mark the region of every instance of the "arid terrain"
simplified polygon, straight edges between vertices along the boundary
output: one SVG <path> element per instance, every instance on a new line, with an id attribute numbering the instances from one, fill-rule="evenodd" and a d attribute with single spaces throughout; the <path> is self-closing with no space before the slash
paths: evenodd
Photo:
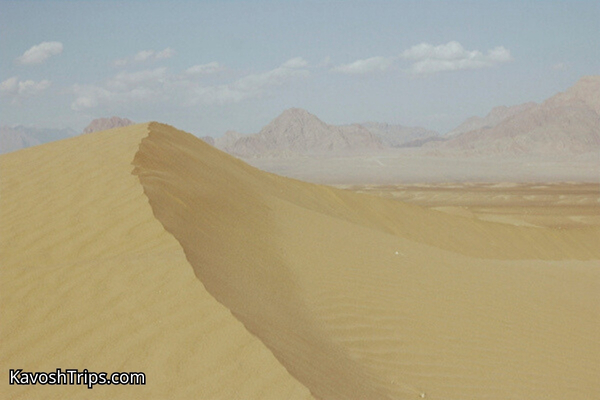
<path id="1" fill-rule="evenodd" d="M 377 184 L 394 185 L 400 183 L 429 183 L 468 182 L 496 183 L 509 182 L 521 183 L 536 182 L 600 182 L 600 152 L 575 155 L 544 157 L 528 155 L 522 156 L 472 156 L 461 154 L 448 155 L 430 154 L 421 149 L 395 149 L 387 152 L 368 155 L 345 156 L 269 158 L 249 158 L 244 161 L 262 170 L 305 181 L 323 184 L 341 185 L 346 184 Z"/>
<path id="2" fill-rule="evenodd" d="M 0 400 L 600 400 L 600 1 L 409 1 L 202 1 L 0 0 Z"/>
<path id="3" fill-rule="evenodd" d="M 337 187 L 360 193 L 365 193 L 390 198 L 465 217 L 524 226 L 550 227 L 560 229 L 589 226 L 600 226 L 600 183 L 563 183 L 530 184 L 522 183 L 508 183 L 451 183 L 396 185 L 338 185 Z"/>
<path id="4" fill-rule="evenodd" d="M 379 186 L 344 186 L 347 190 L 294 180 L 258 170 L 187 133 L 159 123 L 146 123 L 84 135 L 0 156 L 1 310 L 0 365 L 3 371 L 0 397 L 9 399 L 126 398 L 161 399 L 423 399 L 593 399 L 600 391 L 600 346 L 597 339 L 600 326 L 600 259 L 597 184 L 486 184 Z M 95 371 L 145 371 L 145 386 L 79 386 L 7 385 L 9 367 L 41 372 L 70 367 Z"/>

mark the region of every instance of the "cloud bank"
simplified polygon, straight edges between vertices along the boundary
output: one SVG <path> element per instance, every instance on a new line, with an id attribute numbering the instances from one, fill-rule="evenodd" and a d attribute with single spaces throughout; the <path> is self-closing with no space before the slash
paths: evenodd
<path id="1" fill-rule="evenodd" d="M 216 62 L 209 62 L 211 63 L 195 65 L 187 69 L 186 73 L 190 75 L 206 75 L 215 73 L 223 70 L 220 64 Z"/>
<path id="2" fill-rule="evenodd" d="M 51 57 L 62 53 L 63 49 L 63 43 L 54 41 L 52 42 L 43 42 L 30 48 L 22 55 L 16 59 L 17 63 L 24 65 L 31 65 L 40 64 L 44 62 Z"/>
<path id="3" fill-rule="evenodd" d="M 396 64 L 409 62 L 408 71 L 417 74 L 430 74 L 438 72 L 486 68 L 511 61 L 512 57 L 509 50 L 502 46 L 495 47 L 484 53 L 478 50 L 467 50 L 458 41 L 451 41 L 445 44 L 439 45 L 423 43 L 410 47 L 397 56 L 377 56 L 331 67 L 331 58 L 311 67 L 303 57 L 296 57 L 288 60 L 277 67 L 263 72 L 247 74 L 231 81 L 223 83 L 223 74 L 216 74 L 226 69 L 216 61 L 203 64 L 192 65 L 180 73 L 171 73 L 165 67 L 135 71 L 121 71 L 102 83 L 96 84 L 72 85 L 71 92 L 75 95 L 75 99 L 71 104 L 71 108 L 76 111 L 96 108 L 125 107 L 135 107 L 143 105 L 166 103 L 179 107 L 206 105 L 222 105 L 236 103 L 270 94 L 275 88 L 293 80 L 309 76 L 311 70 L 325 70 L 348 75 L 362 75 L 385 72 L 392 69 Z M 175 53 L 170 47 L 161 51 L 143 50 L 132 56 L 115 61 L 115 65 L 122 66 L 173 57 Z"/>
<path id="4" fill-rule="evenodd" d="M 332 68 L 332 71 L 347 74 L 364 74 L 376 72 L 380 72 L 389 69 L 392 64 L 392 60 L 388 58 L 379 56 L 366 59 L 357 60 L 351 63 L 347 64 L 340 65 L 336 67 Z"/>
<path id="5" fill-rule="evenodd" d="M 179 74 L 170 74 L 166 67 L 130 72 L 123 71 L 115 75 L 100 85 L 73 85 L 71 91 L 76 97 L 70 107 L 77 112 L 98 107 L 106 107 L 127 105 L 132 106 L 161 102 L 168 102 L 176 106 L 217 105 L 236 103 L 268 94 L 270 89 L 284 84 L 294 79 L 308 76 L 310 72 L 306 68 L 309 64 L 303 59 L 298 57 L 287 61 L 274 69 L 260 73 L 245 75 L 229 83 L 221 84 L 203 84 L 195 77 L 199 74 L 210 74 L 222 68 L 217 62 L 193 66 Z"/>
<path id="6" fill-rule="evenodd" d="M 501 63 L 511 61 L 512 57 L 509 50 L 501 46 L 496 47 L 490 50 L 485 54 L 477 50 L 467 50 L 458 42 L 452 41 L 445 44 L 436 46 L 426 43 L 422 43 L 408 49 L 401 54 L 401 58 L 413 61 L 410 70 L 416 74 L 427 74 L 444 71 L 453 71 L 491 67 Z"/>
<path id="7" fill-rule="evenodd" d="M 430 74 L 443 71 L 453 71 L 484 68 L 511 61 L 512 57 L 509 50 L 502 46 L 488 50 L 485 54 L 478 50 L 466 50 L 458 41 L 451 41 L 445 44 L 435 46 L 427 43 L 422 43 L 411 47 L 396 57 L 390 57 L 378 56 L 365 59 L 360 59 L 347 64 L 342 64 L 329 69 L 334 72 L 350 75 L 362 75 L 380 72 L 389 70 L 397 61 L 402 60 L 410 62 L 409 71 L 415 74 Z"/>
<path id="8" fill-rule="evenodd" d="M 38 95 L 47 89 L 52 83 L 48 80 L 44 80 L 37 82 L 31 80 L 19 81 L 18 77 L 14 76 L 0 83 L 0 96 L 11 98 L 15 103 L 22 99 Z"/>

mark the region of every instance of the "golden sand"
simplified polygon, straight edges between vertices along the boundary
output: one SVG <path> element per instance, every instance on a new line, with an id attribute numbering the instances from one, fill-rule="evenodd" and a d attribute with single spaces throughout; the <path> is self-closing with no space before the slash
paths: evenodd
<path id="1" fill-rule="evenodd" d="M 91 390 L 78 386 L 7 386 L 7 375 L 0 384 L 0 398 L 102 398 L 281 399 L 308 398 L 333 399 L 593 399 L 600 391 L 600 268 L 600 229 L 595 225 L 559 228 L 515 226 L 455 215 L 392 200 L 297 181 L 262 172 L 207 145 L 191 135 L 162 124 L 152 123 L 100 132 L 0 156 L 1 314 L 0 358 L 4 375 L 10 367 L 40 372 L 70 367 L 95 371 L 146 371 L 146 386 L 98 386 Z"/>
<path id="2" fill-rule="evenodd" d="M 455 182 L 457 183 L 435 184 L 357 185 L 338 185 L 338 187 L 360 193 L 366 193 L 407 202 L 450 213 L 485 220 L 501 222 L 514 225 L 548 227 L 559 229 L 590 226 L 600 226 L 600 184 L 585 182 L 511 183 L 489 183 Z"/>
<path id="3" fill-rule="evenodd" d="M 309 391 L 288 374 L 266 347 L 209 294 L 194 276 L 179 244 L 154 217 L 138 178 L 132 174 L 132 162 L 141 141 L 148 133 L 148 124 L 142 124 L 78 137 L 5 155 L 0 158 L 1 184 L 1 282 L 0 399 L 130 398 L 151 399 L 277 399 L 310 398 Z M 8 386 L 9 368 L 22 368 L 26 371 L 52 371 L 69 368 L 93 371 L 143 371 L 147 377 L 146 386 L 97 386 L 90 390 L 83 386 Z"/>

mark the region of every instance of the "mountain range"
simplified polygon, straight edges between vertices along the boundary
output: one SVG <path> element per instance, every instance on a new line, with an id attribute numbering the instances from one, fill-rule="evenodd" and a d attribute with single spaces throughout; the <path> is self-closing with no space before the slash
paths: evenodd
<path id="1" fill-rule="evenodd" d="M 566 91 L 551 97 L 540 104 L 529 103 L 505 110 L 505 117 L 491 126 L 487 126 L 464 132 L 465 123 L 454 131 L 460 132 L 443 142 L 432 143 L 425 145 L 440 150 L 449 150 L 486 155 L 523 155 L 527 154 L 558 155 L 571 155 L 587 153 L 596 153 L 600 151 L 600 76 L 589 76 L 581 79 L 573 86 Z M 492 120 L 489 115 L 485 119 Z"/>
<path id="2" fill-rule="evenodd" d="M 13 126 L 3 125 L 0 128 L 0 154 L 12 152 L 20 149 L 54 141 L 77 135 L 77 132 L 69 128 L 61 129 L 54 129 L 31 127 L 20 125 Z"/>
<path id="3" fill-rule="evenodd" d="M 359 124 L 380 138 L 383 144 L 388 147 L 411 147 L 414 142 L 421 141 L 426 141 L 435 140 L 441 136 L 438 132 L 421 127 L 410 127 L 385 123 L 373 122 L 366 122 Z"/>
<path id="4" fill-rule="evenodd" d="M 305 110 L 298 108 L 292 108 L 285 111 L 262 129 L 259 133 L 250 135 L 240 135 L 234 132 L 227 133 L 224 138 L 215 142 L 218 147 L 231 154 L 243 157 L 272 156 L 282 156 L 298 154 L 309 155 L 319 155 L 329 153 L 344 153 L 368 150 L 380 150 L 385 147 L 379 138 L 361 125 L 336 126 L 326 124 L 314 115 Z"/>
<path id="5" fill-rule="evenodd" d="M 286 157 L 293 155 L 342 155 L 375 154 L 381 151 L 397 148 L 423 148 L 428 155 L 447 155 L 458 152 L 485 156 L 552 155 L 568 156 L 600 151 L 600 76 L 591 76 L 583 78 L 565 92 L 556 95 L 539 104 L 531 102 L 509 107 L 503 106 L 495 107 L 484 117 L 470 117 L 444 136 L 424 128 L 372 122 L 340 126 L 328 125 L 309 112 L 298 108 L 286 110 L 257 134 L 245 135 L 231 131 L 214 141 L 216 147 L 229 153 L 243 158 Z"/>
<path id="6" fill-rule="evenodd" d="M 70 128 L 59 129 L 41 128 L 29 126 L 17 125 L 13 126 L 3 125 L 0 128 L 0 154 L 8 153 L 25 148 L 76 136 L 80 133 Z M 122 118 L 114 116 L 110 118 L 100 118 L 92 120 L 82 132 L 84 134 L 132 125 L 134 122 L 126 118 Z"/>
<path id="7" fill-rule="evenodd" d="M 514 106 L 502 106 L 494 107 L 485 117 L 474 116 L 469 118 L 445 135 L 451 137 L 474 130 L 485 129 L 494 127 L 504 120 L 529 109 L 537 105 L 534 101 Z"/>
<path id="8" fill-rule="evenodd" d="M 218 148 L 234 155 L 246 158 L 263 157 L 281 157 L 297 155 L 354 155 L 375 152 L 390 148 L 411 147 L 418 141 L 425 142 L 441 138 L 438 133 L 421 127 L 409 127 L 384 123 L 372 122 L 358 123 L 338 126 L 325 123 L 316 116 L 301 108 L 292 108 L 285 111 L 256 134 L 246 135 L 233 131 L 226 132 L 222 137 L 214 139 L 214 145 Z"/>
<path id="9" fill-rule="evenodd" d="M 495 107 L 484 117 L 470 117 L 443 137 L 434 131 L 424 128 L 373 122 L 337 126 L 328 124 L 304 109 L 292 108 L 284 111 L 258 133 L 246 135 L 230 130 L 220 137 L 203 136 L 202 140 L 233 155 L 244 158 L 284 158 L 298 156 L 326 156 L 374 154 L 399 148 L 423 148 L 428 155 L 461 153 L 489 156 L 540 154 L 545 155 L 575 155 L 600 151 L 600 76 L 589 76 L 581 79 L 571 88 L 550 98 L 539 104 L 531 102 L 509 107 L 503 106 Z M 44 129 L 19 126 L 1 126 L 0 131 L 0 154 L 76 135 L 72 129 Z M 82 132 L 87 133 L 132 125 L 133 121 L 126 118 L 113 117 L 94 119 Z"/>
<path id="10" fill-rule="evenodd" d="M 88 126 L 83 130 L 83 134 L 94 133 L 92 132 L 102 131 L 115 128 L 124 127 L 135 124 L 136 123 L 126 118 L 122 118 L 114 116 L 110 118 L 100 118 L 92 120 Z"/>

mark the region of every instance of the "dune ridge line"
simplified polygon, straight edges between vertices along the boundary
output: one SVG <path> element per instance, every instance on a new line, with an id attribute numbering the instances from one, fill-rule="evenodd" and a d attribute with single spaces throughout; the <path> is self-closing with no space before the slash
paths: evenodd
<path id="1" fill-rule="evenodd" d="M 149 123 L 149 134 L 143 140 L 132 164 L 157 219 L 179 241 L 194 272 L 205 288 L 271 350 L 284 367 L 318 398 L 433 398 L 474 397 L 505 398 L 517 392 L 540 398 L 559 398 L 558 393 L 588 393 L 596 387 L 591 374 L 599 346 L 591 344 L 595 323 L 585 318 L 597 296 L 591 287 L 598 278 L 598 228 L 592 227 L 565 229 L 519 227 L 449 215 L 415 206 L 297 181 L 262 172 L 205 144 L 194 136 L 159 123 Z M 571 364 L 566 385 L 559 383 L 557 366 L 538 364 L 538 356 L 562 361 L 565 351 L 580 359 L 577 366 Z M 570 331 L 565 329 L 565 322 L 581 329 L 580 344 L 567 351 Z M 564 307 L 539 309 L 539 304 L 556 304 L 569 297 L 567 304 L 578 313 L 566 315 Z M 480 369 L 497 371 L 509 362 L 515 370 L 491 375 Z M 552 331 L 542 338 L 531 328 L 532 324 Z M 533 368 L 539 372 L 527 382 L 520 378 Z"/>
<path id="2" fill-rule="evenodd" d="M 125 398 L 166 399 L 310 399 L 310 392 L 286 371 L 268 349 L 207 292 L 195 276 L 179 244 L 156 219 L 131 164 L 141 141 L 148 133 L 148 124 L 138 125 L 89 134 L 0 156 L 0 310 L 0 367 L 5 372 L 0 382 L 0 399 L 106 399 Z M 102 386 L 89 390 L 86 386 L 10 385 L 7 374 L 12 367 L 34 372 L 74 369 L 99 372 L 128 371 L 145 372 L 147 380 L 144 386 Z"/>

